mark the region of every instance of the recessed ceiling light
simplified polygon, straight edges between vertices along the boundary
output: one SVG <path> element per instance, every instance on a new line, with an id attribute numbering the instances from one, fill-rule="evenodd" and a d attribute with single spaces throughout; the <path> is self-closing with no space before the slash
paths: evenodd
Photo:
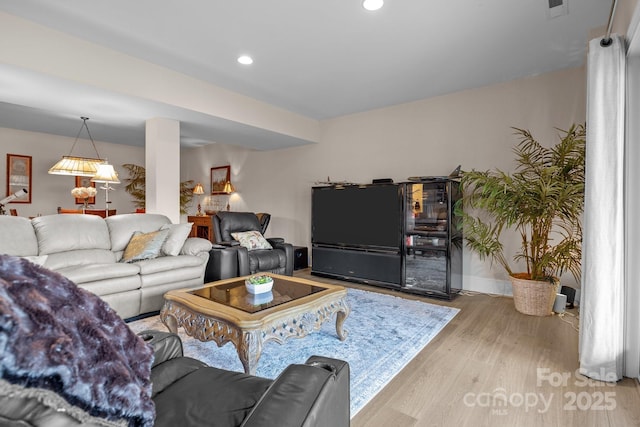
<path id="1" fill-rule="evenodd" d="M 362 4 L 365 9 L 371 11 L 375 11 L 379 9 L 383 6 L 384 2 L 383 0 L 364 0 Z"/>
<path id="2" fill-rule="evenodd" d="M 249 56 L 247 55 L 243 55 L 239 57 L 238 57 L 237 61 L 241 64 L 245 65 L 249 65 L 253 63 L 253 59 Z"/>

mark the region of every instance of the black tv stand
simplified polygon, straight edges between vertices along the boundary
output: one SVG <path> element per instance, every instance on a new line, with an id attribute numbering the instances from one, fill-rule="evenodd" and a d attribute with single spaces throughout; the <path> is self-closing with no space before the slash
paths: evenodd
<path id="1" fill-rule="evenodd" d="M 311 274 L 338 279 L 382 286 L 400 287 L 402 274 L 402 258 L 400 252 L 385 251 L 320 245 L 312 245 L 312 269 Z"/>
<path id="2" fill-rule="evenodd" d="M 314 187 L 312 213 L 312 267 L 311 274 L 383 287 L 440 298 L 451 299 L 462 287 L 462 234 L 457 228 L 453 206 L 460 196 L 457 180 L 446 177 L 430 177 L 429 179 L 397 184 L 376 184 L 348 187 Z"/>

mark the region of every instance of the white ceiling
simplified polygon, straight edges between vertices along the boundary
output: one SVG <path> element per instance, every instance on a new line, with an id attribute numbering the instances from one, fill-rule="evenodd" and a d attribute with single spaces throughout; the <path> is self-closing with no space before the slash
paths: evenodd
<path id="1" fill-rule="evenodd" d="M 0 10 L 85 40 L 134 56 L 315 120 L 322 120 L 581 65 L 585 62 L 589 30 L 606 25 L 611 3 L 604 0 L 564 0 L 567 14 L 550 18 L 549 0 L 386 0 L 383 9 L 371 13 L 361 8 L 361 0 L 123 0 L 1 0 Z M 89 123 L 96 140 L 144 144 L 144 119 L 157 116 L 181 119 L 181 132 L 184 146 L 220 142 L 256 147 L 256 137 L 262 140 L 261 150 L 296 145 L 304 141 L 168 105 L 136 99 L 38 73 L 30 73 L 0 62 L 0 126 L 74 136 L 80 127 L 78 108 L 92 108 L 91 99 L 100 99 L 107 110 L 99 124 Z M 250 67 L 239 65 L 235 59 L 246 52 L 255 59 Z M 24 91 L 25 82 L 39 90 Z M 127 114 L 108 114 L 116 110 Z"/>

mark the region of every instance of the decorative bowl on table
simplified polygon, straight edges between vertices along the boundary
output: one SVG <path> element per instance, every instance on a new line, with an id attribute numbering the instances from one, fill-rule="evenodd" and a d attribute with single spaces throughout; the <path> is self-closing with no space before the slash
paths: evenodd
<path id="1" fill-rule="evenodd" d="M 273 278 L 267 275 L 255 275 L 250 277 L 245 280 L 245 286 L 247 290 L 250 294 L 260 294 L 272 291 L 273 282 Z"/>

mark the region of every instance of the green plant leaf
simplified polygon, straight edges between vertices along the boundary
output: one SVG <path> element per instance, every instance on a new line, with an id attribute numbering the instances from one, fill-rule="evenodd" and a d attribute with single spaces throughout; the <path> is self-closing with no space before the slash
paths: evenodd
<path id="1" fill-rule="evenodd" d="M 498 170 L 462 172 L 461 189 L 463 196 L 455 206 L 456 212 L 462 219 L 460 223 L 467 246 L 483 259 L 487 258 L 502 265 L 509 275 L 514 274 L 504 254 L 504 247 L 501 242 L 503 230 L 514 229 L 521 237 L 521 247 L 514 257 L 514 261 L 524 261 L 531 279 L 542 280 L 559 276 L 568 270 L 578 281 L 580 276 L 582 230 L 581 223 L 584 205 L 585 125 L 573 125 L 566 131 L 560 130 L 560 142 L 548 148 L 539 143 L 528 130 L 513 128 L 519 142 L 514 148 L 516 166 L 512 174 Z"/>

